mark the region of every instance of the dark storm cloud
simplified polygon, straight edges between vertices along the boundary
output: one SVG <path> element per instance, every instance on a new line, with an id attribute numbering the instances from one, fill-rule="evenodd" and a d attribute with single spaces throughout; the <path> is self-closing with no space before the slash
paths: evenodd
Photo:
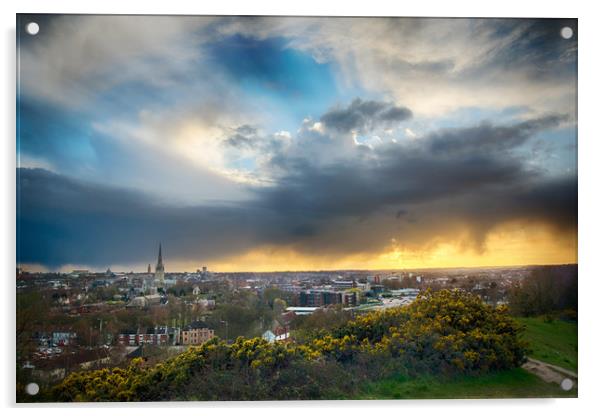
<path id="1" fill-rule="evenodd" d="M 163 241 L 164 247 L 172 252 L 172 257 L 188 258 L 192 256 L 200 259 L 243 250 L 253 246 L 260 239 L 261 220 L 265 215 L 255 212 L 250 208 L 243 210 L 236 206 L 175 207 L 158 204 L 150 197 L 140 192 L 86 183 L 40 169 L 22 169 L 17 170 L 18 186 L 18 261 L 25 263 L 38 263 L 54 266 L 70 263 L 75 264 L 88 264 L 102 267 L 111 263 L 120 263 L 152 261 L 152 256 L 159 241 Z"/>
<path id="2" fill-rule="evenodd" d="M 551 115 L 508 125 L 481 124 L 474 127 L 440 131 L 406 145 L 388 144 L 369 151 L 371 157 L 363 157 L 366 150 L 357 148 L 358 154 L 351 163 L 346 160 L 317 167 L 309 161 L 279 156 L 278 163 L 287 173 L 276 187 L 259 190 L 261 202 L 281 213 L 304 215 L 322 228 L 311 241 L 311 250 L 346 252 L 353 249 L 382 250 L 391 236 L 406 242 L 426 242 L 435 235 L 455 236 L 450 226 L 461 224 L 470 231 L 474 245 L 481 247 L 488 232 L 497 225 L 510 220 L 534 221 L 568 231 L 576 226 L 576 180 L 571 176 L 550 179 L 528 163 L 523 153 L 515 151 L 538 132 L 555 127 L 564 120 L 565 116 Z M 355 219 L 379 218 L 371 229 L 353 232 L 359 229 Z M 389 221 L 405 222 L 402 229 Z M 333 231 L 333 224 L 339 227 Z"/>
<path id="3" fill-rule="evenodd" d="M 328 128 L 344 133 L 354 130 L 361 132 L 369 131 L 379 127 L 388 127 L 394 124 L 408 119 L 412 117 L 412 112 L 408 108 L 396 106 L 392 103 L 369 100 L 365 101 L 357 97 L 347 108 L 332 108 L 319 119 Z"/>
<path id="4" fill-rule="evenodd" d="M 570 228 L 576 230 L 577 224 L 577 205 L 578 185 L 576 177 L 563 177 L 551 180 L 546 180 L 534 187 L 523 189 L 510 199 L 514 204 L 514 211 L 509 206 L 509 212 L 523 213 L 531 218 L 545 218 L 550 225 L 556 226 L 560 229 Z"/>
<path id="5" fill-rule="evenodd" d="M 431 134 L 428 138 L 431 151 L 435 153 L 455 154 L 464 153 L 476 154 L 505 151 L 513 149 L 527 141 L 533 134 L 539 131 L 558 126 L 560 123 L 568 120 L 568 116 L 554 114 L 506 126 L 496 126 L 489 122 L 485 122 L 475 127 L 456 129 L 447 129 Z"/>
<path id="6" fill-rule="evenodd" d="M 563 116 L 547 116 L 510 125 L 494 125 L 486 122 L 475 127 L 443 130 L 407 145 L 392 143 L 369 150 L 369 157 L 364 157 L 365 147 L 356 147 L 357 155 L 350 164 L 348 160 L 333 162 L 318 168 L 308 160 L 280 155 L 274 162 L 288 173 L 280 179 L 280 186 L 259 190 L 263 200 L 280 210 L 293 212 L 306 211 L 320 216 L 365 215 L 376 211 L 386 205 L 402 203 L 407 204 L 421 203 L 478 192 L 489 187 L 507 187 L 538 179 L 538 173 L 529 168 L 521 156 L 508 153 L 523 144 L 536 132 L 558 125 Z"/>
<path id="7" fill-rule="evenodd" d="M 396 214 L 396 218 L 398 219 L 406 215 L 407 213 L 407 211 L 403 209 L 399 209 Z"/>
<path id="8" fill-rule="evenodd" d="M 525 180 L 512 186 L 483 188 L 480 192 L 468 193 L 459 198 L 451 198 L 428 204 L 419 204 L 413 207 L 413 219 L 417 219 L 419 226 L 415 227 L 411 224 L 407 227 L 402 227 L 409 242 L 418 245 L 427 243 L 430 236 L 450 227 L 452 235 L 459 232 L 452 228 L 456 225 L 461 225 L 463 231 L 469 233 L 469 241 L 464 241 L 478 251 L 483 251 L 488 233 L 499 224 L 515 221 L 548 226 L 559 239 L 577 231 L 577 177 L 565 176 L 561 177 L 533 180 Z"/>
<path id="9" fill-rule="evenodd" d="M 497 225 L 510 220 L 536 221 L 562 231 L 574 230 L 576 223 L 577 180 L 572 176 L 549 178 L 530 166 L 516 149 L 540 131 L 555 126 L 564 119 L 560 116 L 547 116 L 507 125 L 483 124 L 468 128 L 440 131 L 404 145 L 392 143 L 372 149 L 357 147 L 347 159 L 322 165 L 301 154 L 275 153 L 271 162 L 284 172 L 272 186 L 253 189 L 256 199 L 229 205 L 178 207 L 159 204 L 144 193 L 86 183 L 38 169 L 19 169 L 18 258 L 19 263 L 39 263 L 54 266 L 70 263 L 105 267 L 111 263 L 150 262 L 158 241 L 163 241 L 176 259 L 212 259 L 238 254 L 262 244 L 287 245 L 302 253 L 344 255 L 362 252 L 381 252 L 393 237 L 409 245 L 427 244 L 434 236 L 456 238 L 459 225 L 469 232 L 475 247 L 481 247 L 488 232 Z M 380 114 L 375 104 L 370 111 L 367 105 L 364 113 Z"/>

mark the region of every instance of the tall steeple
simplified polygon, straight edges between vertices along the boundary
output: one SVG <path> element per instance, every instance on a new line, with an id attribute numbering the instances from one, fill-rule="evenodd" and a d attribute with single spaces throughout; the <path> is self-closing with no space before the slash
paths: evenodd
<path id="1" fill-rule="evenodd" d="M 160 242 L 157 264 L 155 270 L 155 280 L 157 287 L 163 287 L 164 285 L 164 267 L 162 259 L 162 247 Z"/>
<path id="2" fill-rule="evenodd" d="M 159 248 L 158 260 L 157 267 L 159 267 L 163 268 L 162 257 L 162 249 L 161 242 Z"/>

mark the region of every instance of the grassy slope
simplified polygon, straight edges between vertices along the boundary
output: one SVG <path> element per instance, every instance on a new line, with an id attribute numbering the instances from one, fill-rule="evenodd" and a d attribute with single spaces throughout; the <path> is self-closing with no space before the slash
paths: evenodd
<path id="1" fill-rule="evenodd" d="M 476 377 L 465 376 L 446 381 L 435 378 L 424 378 L 410 379 L 402 377 L 396 377 L 366 384 L 361 394 L 353 399 L 451 399 L 474 398 L 525 398 L 558 397 L 577 397 L 577 391 L 564 392 L 558 385 L 547 383 L 522 368 L 515 369 Z"/>
<path id="2" fill-rule="evenodd" d="M 529 355 L 536 359 L 566 368 L 570 370 L 577 371 L 577 324 L 558 320 L 547 322 L 541 317 L 534 318 L 516 318 L 526 326 L 524 337 L 530 344 L 530 348 L 534 351 Z"/>
<path id="3" fill-rule="evenodd" d="M 565 392 L 555 384 L 546 383 L 534 375 L 522 369 L 517 369 L 475 377 L 461 377 L 450 380 L 444 380 L 433 378 L 424 378 L 410 379 L 402 377 L 396 377 L 366 384 L 358 399 L 441 399 L 464 398 L 517 398 L 540 397 L 577 397 L 577 391 Z M 518 318 L 526 327 L 524 336 L 533 351 L 531 357 L 572 370 L 577 372 L 577 324 L 556 320 L 549 323 L 540 317 L 537 318 Z"/>

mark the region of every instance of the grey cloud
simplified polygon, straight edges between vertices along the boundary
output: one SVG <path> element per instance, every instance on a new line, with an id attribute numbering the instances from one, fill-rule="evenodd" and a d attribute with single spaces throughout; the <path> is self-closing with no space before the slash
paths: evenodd
<path id="1" fill-rule="evenodd" d="M 278 149 L 281 145 L 280 141 L 274 136 L 276 135 L 267 136 L 261 133 L 259 129 L 253 126 L 245 124 L 233 129 L 233 133 L 223 141 L 228 146 L 234 148 L 241 149 L 245 148 L 258 150 L 261 149 L 267 152 L 271 152 L 274 149 Z"/>
<path id="2" fill-rule="evenodd" d="M 385 122 L 400 122 L 411 118 L 412 114 L 410 110 L 404 107 L 395 107 L 393 106 L 384 111 L 379 115 L 379 119 Z"/>
<path id="3" fill-rule="evenodd" d="M 162 87 L 176 83 L 192 68 L 195 53 L 202 42 L 202 30 L 217 19 L 210 16 L 178 16 L 68 15 L 19 15 L 19 31 L 33 18 L 42 23 L 40 34 L 33 39 L 22 36 L 27 41 L 20 43 L 20 79 L 22 86 L 22 94 L 39 98 L 71 108 L 79 109 L 97 98 L 99 94 L 130 82 L 142 83 L 149 87 Z"/>
<path id="4" fill-rule="evenodd" d="M 554 114 L 506 126 L 496 126 L 489 122 L 484 122 L 477 126 L 470 128 L 447 129 L 431 134 L 428 138 L 430 150 L 436 153 L 458 153 L 467 152 L 471 154 L 505 151 L 516 147 L 524 143 L 536 132 L 555 127 L 568 120 L 568 116 Z"/>
<path id="5" fill-rule="evenodd" d="M 521 145 L 538 131 L 557 125 L 562 116 L 550 116 L 509 125 L 496 125 L 486 123 L 473 127 L 440 131 L 407 145 L 392 143 L 373 149 L 357 146 L 355 156 L 318 167 L 310 160 L 294 155 L 277 155 L 272 162 L 287 173 L 279 179 L 281 186 L 258 190 L 262 198 L 284 210 L 306 210 L 317 215 L 364 215 L 376 211 L 384 205 L 400 203 L 418 203 L 480 191 L 484 188 L 519 184 L 527 180 L 537 179 L 539 173 L 528 167 L 521 156 L 510 154 L 512 150 Z"/>
<path id="6" fill-rule="evenodd" d="M 493 41 L 506 38 L 508 42 L 502 43 L 503 47 L 493 48 L 489 55 L 490 59 L 486 62 L 483 68 L 485 70 L 495 67 L 525 69 L 531 77 L 547 77 L 556 78 L 567 76 L 567 69 L 571 72 L 576 70 L 578 32 L 576 19 L 495 19 L 492 24 L 481 24 L 483 34 Z M 571 27 L 574 34 L 571 39 L 566 39 L 560 36 L 561 29 L 566 26 Z"/>
<path id="7" fill-rule="evenodd" d="M 245 124 L 235 128 L 232 135 L 225 139 L 225 143 L 229 146 L 237 148 L 246 147 L 253 147 L 255 141 L 256 141 L 258 130 L 257 128 L 250 125 Z"/>
<path id="8" fill-rule="evenodd" d="M 225 143 L 229 146 L 237 148 L 244 147 L 251 147 L 253 143 L 253 142 L 252 138 L 237 133 L 225 139 Z"/>
<path id="9" fill-rule="evenodd" d="M 360 132 L 366 132 L 374 129 L 378 127 L 387 127 L 391 125 L 408 119 L 412 117 L 412 112 L 408 108 L 396 106 L 392 103 L 369 100 L 365 101 L 357 97 L 347 108 L 333 108 L 323 115 L 319 120 L 327 127 L 342 133 L 358 130 Z"/>
<path id="10" fill-rule="evenodd" d="M 255 135 L 257 132 L 257 128 L 247 124 L 240 126 L 236 128 L 236 132 L 239 134 L 247 136 Z"/>
<path id="11" fill-rule="evenodd" d="M 399 209 L 396 214 L 396 218 L 398 219 L 406 215 L 407 214 L 407 210 L 403 209 Z"/>

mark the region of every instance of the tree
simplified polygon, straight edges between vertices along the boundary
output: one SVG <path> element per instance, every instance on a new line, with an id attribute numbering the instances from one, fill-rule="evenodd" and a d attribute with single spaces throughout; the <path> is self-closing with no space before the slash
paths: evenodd
<path id="1" fill-rule="evenodd" d="M 38 325 L 42 324 L 49 314 L 50 308 L 50 300 L 37 291 L 31 291 L 17 294 L 16 333 L 16 346 L 17 362 L 21 363 L 30 356 L 36 346 L 32 337 L 35 330 Z"/>
<path id="2" fill-rule="evenodd" d="M 276 298 L 273 303 L 273 307 L 274 313 L 278 315 L 284 313 L 287 307 L 287 304 L 285 300 L 278 298 Z"/>
<path id="3" fill-rule="evenodd" d="M 518 315 L 531 316 L 551 313 L 566 310 L 572 310 L 576 312 L 577 308 L 577 271 L 576 266 L 549 266 L 535 269 L 525 278 L 520 282 L 514 285 L 510 292 L 509 301 L 512 312 Z"/>

